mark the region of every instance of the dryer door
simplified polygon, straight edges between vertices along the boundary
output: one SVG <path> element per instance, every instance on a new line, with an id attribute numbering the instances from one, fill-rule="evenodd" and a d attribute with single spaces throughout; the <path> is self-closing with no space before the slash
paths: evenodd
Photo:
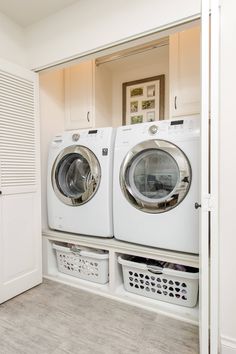
<path id="1" fill-rule="evenodd" d="M 83 146 L 69 146 L 62 151 L 57 157 L 54 163 L 51 176 L 52 184 L 55 193 L 60 200 L 67 205 L 76 206 L 81 205 L 89 201 L 95 194 L 99 186 L 101 177 L 101 168 L 98 160 L 92 151 Z"/>
<path id="2" fill-rule="evenodd" d="M 149 140 L 136 145 L 126 156 L 122 164 L 120 172 L 120 184 L 123 192 L 127 200 L 135 207 L 145 212 L 152 213 L 157 213 L 169 211 L 178 205 L 186 196 L 190 187 L 191 181 L 191 169 L 190 164 L 185 154 L 175 145 L 167 141 L 161 140 Z"/>

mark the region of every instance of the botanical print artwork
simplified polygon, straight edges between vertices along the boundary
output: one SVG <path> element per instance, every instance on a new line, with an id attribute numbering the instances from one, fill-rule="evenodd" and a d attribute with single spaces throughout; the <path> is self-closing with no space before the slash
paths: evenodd
<path id="1" fill-rule="evenodd" d="M 132 116 L 131 119 L 131 124 L 142 123 L 143 121 L 143 116 L 141 115 L 135 115 L 137 116 Z"/>
<path id="2" fill-rule="evenodd" d="M 155 107 L 155 100 L 144 100 L 146 101 L 142 101 L 142 109 L 154 109 Z"/>
<path id="3" fill-rule="evenodd" d="M 150 122 L 155 121 L 155 111 L 149 111 L 151 112 L 147 112 L 147 122 Z"/>
<path id="4" fill-rule="evenodd" d="M 155 95 L 155 85 L 149 85 L 151 86 L 147 86 L 147 97 L 154 97 Z"/>
<path id="5" fill-rule="evenodd" d="M 130 95 L 131 97 L 138 96 L 142 96 L 143 94 L 143 89 L 142 87 L 139 87 L 135 88 L 130 91 Z"/>
<path id="6" fill-rule="evenodd" d="M 152 122 L 160 119 L 164 119 L 164 85 L 165 75 L 158 75 L 160 76 L 151 77 L 144 79 L 137 80 L 130 82 L 123 83 L 123 124 L 133 124 L 147 122 Z"/>
<path id="7" fill-rule="evenodd" d="M 131 101 L 130 104 L 130 113 L 138 112 L 138 101 Z"/>

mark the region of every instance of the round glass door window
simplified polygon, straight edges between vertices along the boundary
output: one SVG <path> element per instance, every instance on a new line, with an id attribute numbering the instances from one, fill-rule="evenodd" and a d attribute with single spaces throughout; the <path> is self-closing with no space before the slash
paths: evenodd
<path id="1" fill-rule="evenodd" d="M 190 187 L 191 179 L 191 170 L 189 162 L 185 154 L 175 145 L 166 141 L 160 140 L 151 140 L 136 145 L 127 155 L 121 167 L 120 178 L 120 182 L 122 190 L 126 198 L 133 206 L 146 212 L 157 213 L 167 211 L 177 206 L 184 198 L 187 194 Z"/>
<path id="2" fill-rule="evenodd" d="M 93 152 L 87 148 L 82 146 L 71 146 L 63 150 L 58 156 L 54 164 L 52 171 L 52 182 L 53 188 L 58 198 L 64 203 L 68 205 L 81 205 L 89 201 L 95 194 L 99 186 L 101 175 L 101 170 L 99 162 Z"/>

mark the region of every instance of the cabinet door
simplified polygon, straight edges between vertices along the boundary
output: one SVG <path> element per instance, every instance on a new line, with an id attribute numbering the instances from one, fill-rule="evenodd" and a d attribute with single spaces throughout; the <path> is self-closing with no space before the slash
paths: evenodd
<path id="1" fill-rule="evenodd" d="M 88 62 L 81 63 L 72 67 L 65 69 L 65 129 L 69 130 L 74 129 L 85 128 L 92 127 L 94 119 L 93 98 L 94 98 L 93 91 L 93 61 L 86 61 Z"/>
<path id="2" fill-rule="evenodd" d="M 200 113 L 200 27 L 195 27 L 175 34 L 170 36 L 170 50 L 169 54 L 170 62 L 170 113 L 172 117 L 191 115 Z"/>
<path id="3" fill-rule="evenodd" d="M 40 194 L 40 180 L 39 131 L 38 112 L 37 108 L 38 102 L 38 81 L 37 74 L 0 60 L 0 192 L 0 303 L 42 282 L 41 257 L 41 217 Z"/>

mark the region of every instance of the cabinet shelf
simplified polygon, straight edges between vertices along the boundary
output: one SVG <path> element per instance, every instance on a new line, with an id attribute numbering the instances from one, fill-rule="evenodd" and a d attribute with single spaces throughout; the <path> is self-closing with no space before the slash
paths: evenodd
<path id="1" fill-rule="evenodd" d="M 157 259 L 163 261 L 170 261 L 174 263 L 180 263 L 183 265 L 199 268 L 199 256 L 192 254 L 184 253 L 161 249 L 139 245 L 121 241 L 117 240 L 113 238 L 103 238 L 80 235 L 69 233 L 57 231 L 49 230 L 43 230 L 43 236 L 51 240 L 79 244 L 83 246 L 86 246 L 100 249 L 109 250 L 111 249 L 124 254 L 129 254 Z"/>

